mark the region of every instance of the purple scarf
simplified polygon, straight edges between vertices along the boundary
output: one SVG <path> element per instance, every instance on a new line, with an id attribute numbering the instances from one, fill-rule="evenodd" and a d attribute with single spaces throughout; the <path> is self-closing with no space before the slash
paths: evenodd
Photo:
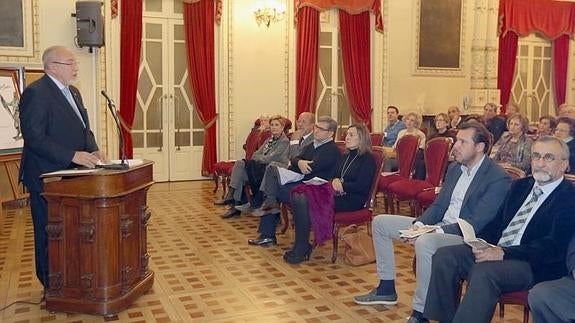
<path id="1" fill-rule="evenodd" d="M 298 193 L 303 194 L 307 197 L 309 214 L 311 223 L 311 227 L 314 233 L 315 241 L 314 246 L 322 245 L 326 241 L 332 239 L 335 208 L 334 195 L 334 191 L 330 182 L 320 185 L 310 185 L 302 184 L 297 186 L 291 191 L 291 195 Z"/>

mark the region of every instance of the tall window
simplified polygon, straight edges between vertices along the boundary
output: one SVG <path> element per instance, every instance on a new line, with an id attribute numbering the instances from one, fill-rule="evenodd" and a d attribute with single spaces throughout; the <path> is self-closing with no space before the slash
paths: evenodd
<path id="1" fill-rule="evenodd" d="M 537 35 L 533 34 L 527 37 L 520 37 L 518 41 L 518 48 L 516 65 L 510 101 L 516 103 L 520 108 L 521 113 L 525 114 L 532 122 L 538 120 L 540 116 L 550 114 L 554 109 L 555 104 L 554 100 L 552 84 L 552 47 L 551 42 Z"/>

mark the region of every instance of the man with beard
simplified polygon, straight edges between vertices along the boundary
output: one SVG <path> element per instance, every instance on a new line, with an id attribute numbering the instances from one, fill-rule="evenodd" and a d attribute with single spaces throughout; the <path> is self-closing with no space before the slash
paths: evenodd
<path id="1" fill-rule="evenodd" d="M 432 205 L 418 219 L 397 215 L 377 215 L 372 223 L 373 241 L 376 253 L 377 270 L 380 281 L 378 286 L 367 294 L 354 297 L 355 302 L 362 305 L 374 305 L 378 304 L 393 305 L 397 303 L 397 294 L 395 290 L 395 271 L 393 240 L 400 239 L 399 230 L 411 228 L 415 229 L 427 225 L 440 226 L 435 232 L 426 234 L 404 241 L 415 245 L 417 283 L 412 306 L 413 310 L 408 322 L 413 323 L 426 321 L 422 316 L 430 274 L 432 256 L 438 248 L 451 245 L 459 245 L 463 243 L 462 234 L 457 223 L 458 217 L 472 224 L 475 231 L 479 231 L 492 220 L 500 206 L 512 180 L 504 170 L 487 156 L 490 136 L 487 129 L 480 123 L 467 123 L 462 125 L 457 134 L 457 140 L 452 149 L 457 162 L 450 165 L 440 192 Z"/>
<path id="2" fill-rule="evenodd" d="M 556 137 L 544 136 L 536 141 L 532 148 L 532 170 L 533 176 L 518 180 L 513 183 L 497 215 L 478 236 L 494 245 L 477 251 L 466 245 L 449 246 L 439 249 L 432 258 L 432 271 L 424 314 L 425 318 L 447 322 L 490 322 L 500 294 L 528 289 L 538 282 L 557 279 L 567 274 L 566 257 L 567 247 L 575 229 L 575 218 L 572 213 L 575 206 L 575 189 L 571 183 L 563 177 L 568 166 L 569 149 L 565 143 Z M 457 293 L 461 280 L 468 280 L 465 295 L 457 307 L 456 302 Z"/>

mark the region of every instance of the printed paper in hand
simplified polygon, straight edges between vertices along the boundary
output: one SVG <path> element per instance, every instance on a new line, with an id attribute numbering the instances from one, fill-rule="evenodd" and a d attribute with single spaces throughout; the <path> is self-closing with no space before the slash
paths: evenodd
<path id="1" fill-rule="evenodd" d="M 484 240 L 476 237 L 474 229 L 470 223 L 463 219 L 459 218 L 457 221 L 462 232 L 463 236 L 464 243 L 470 246 L 476 250 L 481 250 L 486 249 L 490 247 L 495 247 Z"/>
<path id="2" fill-rule="evenodd" d="M 328 183 L 328 181 L 319 177 L 315 177 L 309 180 L 305 181 L 302 182 L 308 185 L 321 185 L 327 183 Z"/>
<path id="3" fill-rule="evenodd" d="M 432 232 L 439 228 L 439 226 L 433 225 L 425 225 L 421 227 L 416 229 L 411 229 L 399 230 L 400 236 L 402 238 L 414 238 L 424 234 Z"/>
<path id="4" fill-rule="evenodd" d="M 304 175 L 284 168 L 278 167 L 278 171 L 280 179 L 280 183 L 281 185 L 285 185 L 287 183 L 297 182 L 302 180 L 304 177 Z"/>

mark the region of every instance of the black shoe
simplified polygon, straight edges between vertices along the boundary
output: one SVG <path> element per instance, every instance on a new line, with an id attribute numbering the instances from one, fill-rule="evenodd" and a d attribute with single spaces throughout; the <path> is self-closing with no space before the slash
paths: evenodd
<path id="1" fill-rule="evenodd" d="M 225 214 L 221 216 L 221 218 L 226 219 L 234 217 L 237 217 L 241 215 L 241 211 L 236 210 L 233 206 L 232 208 L 229 209 Z"/>
<path id="2" fill-rule="evenodd" d="M 296 251 L 291 250 L 286 252 L 283 257 L 286 262 L 290 264 L 298 264 L 304 261 L 308 261 L 310 259 L 313 248 L 311 245 L 308 249 L 303 255 L 299 255 L 294 252 Z"/>
<path id="3" fill-rule="evenodd" d="M 414 316 L 410 316 L 407 320 L 406 323 L 429 323 L 429 321 L 427 319 L 420 317 L 419 318 Z"/>
<path id="4" fill-rule="evenodd" d="M 264 246 L 268 246 L 277 245 L 277 240 L 275 237 L 271 238 L 260 238 L 262 237 L 255 239 L 250 239 L 248 240 L 248 244 L 253 245 Z"/>

